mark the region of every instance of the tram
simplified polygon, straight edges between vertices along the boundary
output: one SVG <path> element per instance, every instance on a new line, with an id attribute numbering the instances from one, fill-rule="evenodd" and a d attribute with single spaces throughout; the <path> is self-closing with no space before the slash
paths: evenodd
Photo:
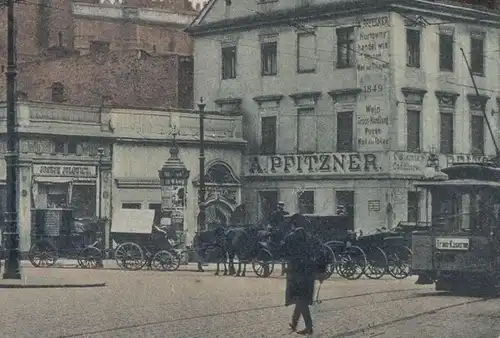
<path id="1" fill-rule="evenodd" d="M 412 233 L 412 275 L 418 275 L 417 284 L 435 284 L 436 291 L 463 292 L 478 292 L 498 295 L 500 288 L 500 168 L 496 165 L 484 163 L 454 165 L 441 170 L 442 180 L 428 180 L 415 185 L 426 192 L 426 198 L 431 208 L 431 227 L 424 231 L 416 231 Z"/>

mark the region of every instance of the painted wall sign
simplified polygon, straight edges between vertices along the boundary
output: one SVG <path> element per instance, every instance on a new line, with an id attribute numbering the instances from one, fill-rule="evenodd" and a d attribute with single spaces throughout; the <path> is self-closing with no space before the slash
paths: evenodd
<path id="1" fill-rule="evenodd" d="M 246 171 L 246 175 L 287 175 L 328 174 L 336 173 L 339 174 L 377 172 L 381 171 L 381 167 L 382 161 L 379 154 L 371 153 L 321 153 L 319 154 L 297 154 L 283 155 L 261 156 L 249 156 Z"/>
<path id="2" fill-rule="evenodd" d="M 68 177 L 97 177 L 97 171 L 95 166 L 89 166 L 67 165 L 53 165 L 33 164 L 33 176 L 52 176 L 57 177 L 61 176 Z"/>
<path id="3" fill-rule="evenodd" d="M 380 211 L 380 200 L 369 200 L 368 203 L 368 210 L 371 211 L 377 212 Z"/>
<path id="4" fill-rule="evenodd" d="M 407 175 L 422 175 L 428 162 L 428 153 L 419 153 L 397 152 L 390 152 L 390 168 L 391 172 Z M 466 163 L 486 163 L 491 158 L 488 156 L 461 154 L 455 154 L 451 155 L 439 154 L 439 164 L 440 168 L 446 168 L 452 166 L 453 164 Z"/>
<path id="5" fill-rule="evenodd" d="M 362 90 L 358 100 L 357 129 L 357 146 L 360 151 L 380 151 L 388 149 L 390 145 L 390 137 L 389 132 L 391 123 L 390 116 L 390 100 L 388 99 L 390 91 L 390 78 L 389 74 L 390 54 L 389 44 L 390 38 L 390 21 L 389 14 L 362 19 L 359 23 L 360 26 L 357 31 L 357 48 L 356 61 L 359 86 Z"/>

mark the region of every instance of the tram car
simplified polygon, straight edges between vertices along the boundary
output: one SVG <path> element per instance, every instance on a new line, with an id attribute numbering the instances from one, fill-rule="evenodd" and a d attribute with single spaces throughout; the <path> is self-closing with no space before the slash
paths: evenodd
<path id="1" fill-rule="evenodd" d="M 411 238 L 412 250 L 412 273 L 418 276 L 417 284 L 435 284 L 437 291 L 498 294 L 500 287 L 500 168 L 486 163 L 482 164 L 466 164 L 454 165 L 440 171 L 445 174 L 441 180 L 429 180 L 415 185 L 426 192 L 426 198 L 431 208 L 431 225 L 428 230 L 414 231 Z"/>

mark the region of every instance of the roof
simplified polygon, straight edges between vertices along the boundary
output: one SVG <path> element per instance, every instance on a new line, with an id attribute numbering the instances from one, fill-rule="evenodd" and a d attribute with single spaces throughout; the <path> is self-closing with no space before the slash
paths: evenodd
<path id="1" fill-rule="evenodd" d="M 491 181 L 485 181 L 473 179 L 454 179 L 456 180 L 436 181 L 420 182 L 413 184 L 417 187 L 423 187 L 444 186 L 470 187 L 483 187 L 500 188 L 500 183 Z"/>

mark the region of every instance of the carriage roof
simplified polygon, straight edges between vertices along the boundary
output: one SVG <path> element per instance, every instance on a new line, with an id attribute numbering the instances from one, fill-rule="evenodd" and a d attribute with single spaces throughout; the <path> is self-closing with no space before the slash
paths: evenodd
<path id="1" fill-rule="evenodd" d="M 122 209 L 117 211 L 113 215 L 111 232 L 116 233 L 143 234 L 151 234 L 152 232 L 155 210 L 148 210 L 126 209 Z"/>

